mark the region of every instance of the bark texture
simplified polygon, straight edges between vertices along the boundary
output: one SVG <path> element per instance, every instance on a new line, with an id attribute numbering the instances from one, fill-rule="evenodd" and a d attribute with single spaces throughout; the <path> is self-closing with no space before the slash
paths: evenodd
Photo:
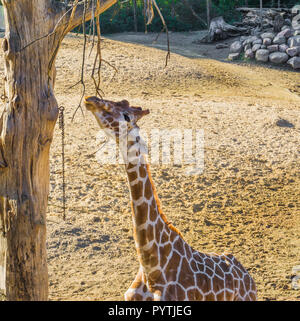
<path id="1" fill-rule="evenodd" d="M 214 41 L 222 40 L 226 39 L 230 37 L 237 36 L 247 32 L 248 28 L 238 27 L 229 24 L 225 22 L 223 17 L 221 16 L 219 17 L 213 18 L 210 23 L 208 34 L 200 41 L 210 43 Z"/>
<path id="2" fill-rule="evenodd" d="M 61 19 L 68 9 L 61 3 L 49 0 L 3 0 L 5 14 L 6 34 L 2 44 L 5 63 L 5 79 L 6 103 L 1 105 L 0 110 L 0 265 L 0 289 L 4 290 L 7 300 L 48 300 L 48 278 L 46 248 L 46 213 L 49 189 L 49 151 L 58 114 L 58 108 L 54 93 L 55 69 L 55 59 L 63 36 L 82 21 L 82 5 L 78 7 L 70 24 L 68 13 Z M 98 15 L 118 0 L 102 1 L 97 10 Z M 87 11 L 85 20 L 91 19 L 91 12 Z"/>

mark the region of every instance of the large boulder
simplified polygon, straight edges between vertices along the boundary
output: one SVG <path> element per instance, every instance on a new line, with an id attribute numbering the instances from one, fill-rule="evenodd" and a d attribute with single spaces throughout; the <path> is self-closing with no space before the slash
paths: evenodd
<path id="1" fill-rule="evenodd" d="M 245 58 L 251 59 L 254 58 L 254 51 L 253 53 L 252 49 L 249 49 L 245 51 Z"/>
<path id="2" fill-rule="evenodd" d="M 235 41 L 231 44 L 230 49 L 230 53 L 241 53 L 243 49 L 243 46 L 241 42 L 239 41 Z"/>
<path id="3" fill-rule="evenodd" d="M 279 51 L 282 52 L 287 52 L 285 51 L 289 48 L 288 45 L 284 44 L 280 44 L 282 45 L 279 45 Z"/>
<path id="4" fill-rule="evenodd" d="M 244 50 L 245 52 L 253 47 L 252 46 L 249 42 L 248 45 L 247 43 L 244 47 Z"/>
<path id="5" fill-rule="evenodd" d="M 254 44 L 252 48 L 252 51 L 255 52 L 261 48 L 261 44 Z"/>
<path id="6" fill-rule="evenodd" d="M 278 64 L 282 64 L 288 61 L 289 57 L 288 54 L 280 52 L 274 52 L 269 55 L 269 58 L 270 62 Z"/>
<path id="7" fill-rule="evenodd" d="M 295 69 L 300 69 L 300 57 L 294 57 L 292 58 L 287 61 L 287 65 L 288 64 L 294 68 Z"/>
<path id="8" fill-rule="evenodd" d="M 293 57 L 299 54 L 300 52 L 300 46 L 295 46 L 297 47 L 293 47 L 286 49 L 286 53 L 290 56 Z"/>
<path id="9" fill-rule="evenodd" d="M 262 39 L 257 39 L 253 41 L 252 44 L 252 45 L 261 44 L 262 44 L 263 40 L 262 42 Z"/>
<path id="10" fill-rule="evenodd" d="M 251 36 L 249 37 L 243 41 L 243 46 L 246 46 L 247 44 L 251 44 L 255 41 L 259 39 L 257 36 Z"/>
<path id="11" fill-rule="evenodd" d="M 230 53 L 228 56 L 228 60 L 234 61 L 232 60 L 238 60 L 240 57 L 240 53 L 236 52 L 238 53 Z"/>
<path id="12" fill-rule="evenodd" d="M 273 40 L 273 44 L 279 44 L 277 45 L 284 44 L 286 43 L 286 37 L 278 34 Z"/>
<path id="13" fill-rule="evenodd" d="M 275 44 L 276 45 L 273 45 L 267 46 L 267 50 L 268 49 L 270 53 L 275 52 L 277 52 L 279 50 L 279 46 Z"/>
<path id="14" fill-rule="evenodd" d="M 289 47 L 291 47 L 300 46 L 300 35 L 295 36 L 291 37 L 288 39 L 288 43 Z"/>
<path id="15" fill-rule="evenodd" d="M 264 33 L 263 33 L 259 36 L 263 39 L 268 38 L 273 39 L 275 36 L 275 34 L 271 32 L 266 32 Z"/>
<path id="16" fill-rule="evenodd" d="M 270 38 L 264 38 L 263 41 L 263 45 L 268 46 L 272 44 L 272 39 Z"/>
<path id="17" fill-rule="evenodd" d="M 257 61 L 263 62 L 267 62 L 269 58 L 269 50 L 265 49 L 260 49 L 256 51 L 255 57 Z"/>
<path id="18" fill-rule="evenodd" d="M 293 31 L 289 28 L 287 28 L 277 34 L 277 38 L 278 36 L 282 37 L 282 36 L 286 38 L 288 38 L 292 36 L 293 36 Z"/>
<path id="19" fill-rule="evenodd" d="M 293 19 L 292 24 L 293 29 L 296 30 L 300 30 L 300 28 L 299 19 L 295 18 L 297 19 Z M 298 15 L 300 12 L 298 8 L 298 10 Z"/>

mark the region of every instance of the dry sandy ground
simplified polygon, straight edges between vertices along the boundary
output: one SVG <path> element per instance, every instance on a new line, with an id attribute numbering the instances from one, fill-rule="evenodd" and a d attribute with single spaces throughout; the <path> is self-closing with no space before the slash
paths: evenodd
<path id="1" fill-rule="evenodd" d="M 205 166 L 203 174 L 191 176 L 185 174 L 186 165 L 152 165 L 151 170 L 165 214 L 183 234 L 185 239 L 196 249 L 205 252 L 216 252 L 231 251 L 251 273 L 257 283 L 259 300 L 300 300 L 300 292 L 291 288 L 292 267 L 300 263 L 300 192 L 299 153 L 300 119 L 300 74 L 289 70 L 279 70 L 261 65 L 235 64 L 203 58 L 187 58 L 191 53 L 172 54 L 168 67 L 164 69 L 165 51 L 138 44 L 132 44 L 104 38 L 102 57 L 119 69 L 117 75 L 111 80 L 114 70 L 104 63 L 102 73 L 102 86 L 107 99 L 116 100 L 127 99 L 133 105 L 151 109 L 151 113 L 141 121 L 140 127 L 149 132 L 151 128 L 172 129 L 203 129 L 205 137 Z M 123 295 L 139 270 L 133 239 L 128 187 L 123 167 L 119 165 L 100 165 L 93 154 L 101 145 L 96 138 L 99 128 L 91 114 L 78 112 L 71 123 L 71 118 L 80 100 L 82 87 L 68 88 L 79 80 L 82 51 L 82 37 L 69 36 L 63 43 L 57 61 L 57 73 L 56 94 L 59 104 L 66 107 L 66 151 L 67 219 L 63 222 L 61 214 L 61 143 L 60 131 L 57 125 L 51 151 L 51 188 L 48 213 L 48 252 L 50 291 L 50 300 L 123 300 Z M 282 127 L 275 124 L 281 118 L 293 123 L 294 128 Z M 87 94 L 94 94 L 92 83 L 87 77 Z M 182 42 L 182 35 L 171 34 L 179 47 Z M 139 35 L 139 42 L 149 43 L 149 36 Z M 133 41 L 122 35 L 115 35 L 114 39 Z M 220 59 L 226 58 L 226 50 L 218 53 Z M 200 46 L 191 45 L 194 52 L 201 51 Z M 90 74 L 92 58 L 86 64 Z"/>

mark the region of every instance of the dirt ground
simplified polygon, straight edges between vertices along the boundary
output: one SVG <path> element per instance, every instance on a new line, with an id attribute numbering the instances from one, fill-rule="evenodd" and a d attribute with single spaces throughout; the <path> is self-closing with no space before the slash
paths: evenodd
<path id="1" fill-rule="evenodd" d="M 225 60 L 229 49 L 216 50 L 214 45 L 199 45 L 191 43 L 198 37 L 197 33 L 171 33 L 172 56 L 168 66 L 164 68 L 166 52 L 150 46 L 165 49 L 165 36 L 160 37 L 156 45 L 152 43 L 155 35 L 133 34 L 129 33 L 104 37 L 102 57 L 119 70 L 113 79 L 114 70 L 104 62 L 102 72 L 102 86 L 106 99 L 117 100 L 128 99 L 132 105 L 149 108 L 151 113 L 140 122 L 140 127 L 147 132 L 152 128 L 171 129 L 204 129 L 205 168 L 203 174 L 191 176 L 185 174 L 186 165 L 151 165 L 152 174 L 165 214 L 183 234 L 185 239 L 197 250 L 205 252 L 231 251 L 249 271 L 257 283 L 259 300 L 300 300 L 300 292 L 291 288 L 292 267 L 300 264 L 300 189 L 299 156 L 300 122 L 300 73 L 291 70 L 247 63 L 230 63 Z M 58 124 L 51 150 L 51 188 L 47 218 L 47 238 L 50 291 L 49 300 L 123 300 L 123 295 L 139 270 L 132 232 L 131 212 L 125 171 L 121 165 L 100 165 L 93 154 L 101 145 L 96 138 L 99 128 L 91 114 L 78 111 L 72 123 L 71 119 L 80 100 L 82 89 L 80 85 L 71 88 L 80 78 L 83 37 L 73 35 L 66 38 L 62 45 L 57 61 L 56 98 L 66 108 L 66 165 L 67 217 L 65 222 L 62 218 L 61 139 Z M 292 123 L 295 127 L 280 127 L 276 122 L 282 118 Z M 92 82 L 87 75 L 87 94 L 94 94 Z M 87 63 L 87 72 L 91 73 L 94 51 Z"/>

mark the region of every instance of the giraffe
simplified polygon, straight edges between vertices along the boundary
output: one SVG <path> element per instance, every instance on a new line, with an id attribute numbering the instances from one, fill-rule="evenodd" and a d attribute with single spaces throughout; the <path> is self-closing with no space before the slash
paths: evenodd
<path id="1" fill-rule="evenodd" d="M 162 211 L 146 158 L 145 151 L 145 143 L 140 136 L 137 121 L 145 115 L 149 114 L 149 110 L 143 110 L 139 107 L 130 107 L 128 101 L 114 102 L 100 99 L 94 96 L 85 97 L 85 106 L 95 117 L 99 125 L 104 131 L 108 137 L 115 139 L 124 158 L 131 198 L 132 214 L 134 237 L 140 268 L 133 282 L 125 294 L 125 301 L 181 301 L 185 300 L 222 301 L 256 301 L 256 286 L 253 279 L 237 259 L 232 254 L 206 254 L 196 251 L 184 240 L 182 235 L 167 219 Z"/>

